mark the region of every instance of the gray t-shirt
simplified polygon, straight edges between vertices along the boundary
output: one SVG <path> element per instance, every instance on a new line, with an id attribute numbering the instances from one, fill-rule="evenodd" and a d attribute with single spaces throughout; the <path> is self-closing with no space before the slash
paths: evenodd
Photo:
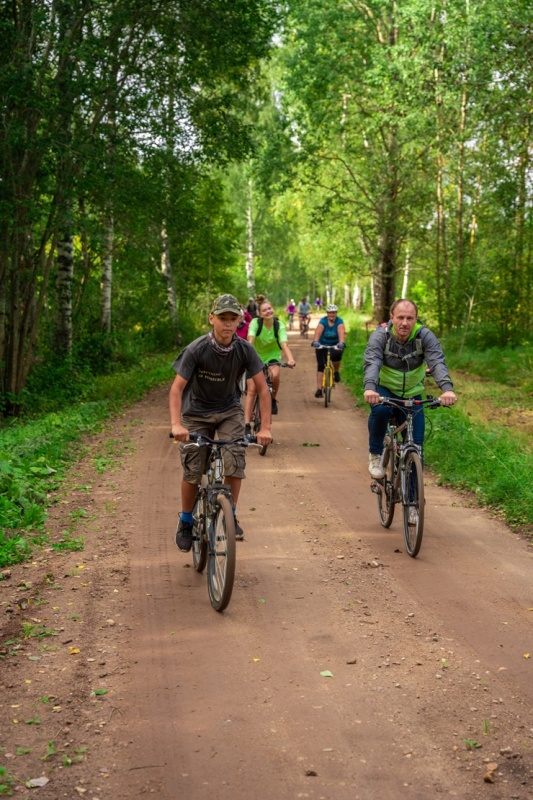
<path id="1" fill-rule="evenodd" d="M 235 335 L 232 350 L 224 354 L 218 352 L 211 343 L 208 336 L 204 335 L 195 340 L 184 348 L 173 364 L 174 371 L 187 381 L 182 400 L 182 414 L 198 414 L 223 412 L 242 403 L 238 382 L 245 371 L 251 377 L 262 371 L 263 363 L 250 343 Z"/>

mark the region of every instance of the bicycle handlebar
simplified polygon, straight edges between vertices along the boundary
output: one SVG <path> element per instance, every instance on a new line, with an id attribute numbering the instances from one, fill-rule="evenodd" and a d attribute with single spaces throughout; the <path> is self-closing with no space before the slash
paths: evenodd
<path id="1" fill-rule="evenodd" d="M 290 367 L 288 366 L 290 365 L 286 362 L 281 362 L 275 359 L 273 359 L 263 364 L 264 368 L 270 366 Z"/>
<path id="2" fill-rule="evenodd" d="M 415 406 L 422 406 L 426 405 L 430 408 L 445 407 L 438 398 L 430 396 L 422 400 L 393 398 L 380 396 L 379 399 L 379 404 L 387 405 L 400 408 L 412 409 Z"/>
<path id="3" fill-rule="evenodd" d="M 318 344 L 318 345 L 313 342 L 311 346 L 315 346 L 313 347 L 318 350 L 321 349 L 332 350 L 336 349 L 341 350 L 344 348 L 341 348 L 337 345 L 326 345 Z"/>
<path id="4" fill-rule="evenodd" d="M 197 447 L 210 445 L 214 445 L 220 447 L 234 444 L 238 444 L 244 447 L 247 447 L 251 445 L 257 445 L 256 437 L 252 435 L 241 436 L 228 440 L 213 439 L 207 435 L 199 433 L 195 431 L 189 431 L 189 441 L 183 443 L 184 445 L 197 446 Z M 169 431 L 169 438 L 174 438 L 173 434 Z"/>

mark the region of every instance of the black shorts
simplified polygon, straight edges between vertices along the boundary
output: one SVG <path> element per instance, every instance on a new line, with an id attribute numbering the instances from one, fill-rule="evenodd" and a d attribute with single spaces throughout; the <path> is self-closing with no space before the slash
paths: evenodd
<path id="1" fill-rule="evenodd" d="M 317 367 L 317 372 L 323 372 L 326 360 L 327 351 L 323 349 L 316 349 Z M 332 349 L 331 352 L 331 359 L 333 363 L 339 363 L 342 357 L 343 351 L 342 349 Z"/>

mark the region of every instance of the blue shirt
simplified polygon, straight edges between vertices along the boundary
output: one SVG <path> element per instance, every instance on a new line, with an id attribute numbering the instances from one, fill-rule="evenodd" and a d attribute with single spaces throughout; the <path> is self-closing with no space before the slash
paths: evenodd
<path id="1" fill-rule="evenodd" d="M 328 320 L 327 315 L 319 321 L 319 325 L 323 325 L 324 329 L 319 339 L 319 344 L 326 346 L 333 346 L 339 344 L 338 326 L 343 324 L 343 320 L 339 317 L 336 317 L 334 324 L 330 326 Z"/>

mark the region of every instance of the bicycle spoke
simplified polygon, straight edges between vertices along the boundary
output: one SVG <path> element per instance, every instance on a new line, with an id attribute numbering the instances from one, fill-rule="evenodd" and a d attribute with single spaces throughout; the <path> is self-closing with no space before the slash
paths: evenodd
<path id="1" fill-rule="evenodd" d="M 236 553 L 235 548 L 235 527 L 233 513 L 230 501 L 223 495 L 218 495 L 216 503 L 218 507 L 213 522 L 213 528 L 210 534 L 210 544 L 208 556 L 208 588 L 211 604 L 216 611 L 223 611 L 227 606 L 231 597 L 234 582 Z"/>
<path id="2" fill-rule="evenodd" d="M 395 460 L 395 456 L 391 439 L 388 434 L 384 440 L 383 463 L 385 474 L 381 480 L 377 481 L 378 506 L 382 527 L 389 528 L 393 520 L 395 508 L 395 490 L 394 486 L 396 478 Z"/>
<path id="3" fill-rule="evenodd" d="M 193 567 L 198 573 L 204 570 L 207 560 L 207 542 L 205 534 L 206 516 L 206 510 L 205 508 L 206 494 L 199 491 L 193 509 L 193 516 L 194 520 L 193 531 L 193 542 L 192 547 Z"/>
<path id="4" fill-rule="evenodd" d="M 414 558 L 418 555 L 421 546 L 424 526 L 424 490 L 422 464 L 418 453 L 412 451 L 407 454 L 405 461 L 405 473 L 403 489 L 404 515 L 404 536 L 406 548 L 409 555 Z"/>

